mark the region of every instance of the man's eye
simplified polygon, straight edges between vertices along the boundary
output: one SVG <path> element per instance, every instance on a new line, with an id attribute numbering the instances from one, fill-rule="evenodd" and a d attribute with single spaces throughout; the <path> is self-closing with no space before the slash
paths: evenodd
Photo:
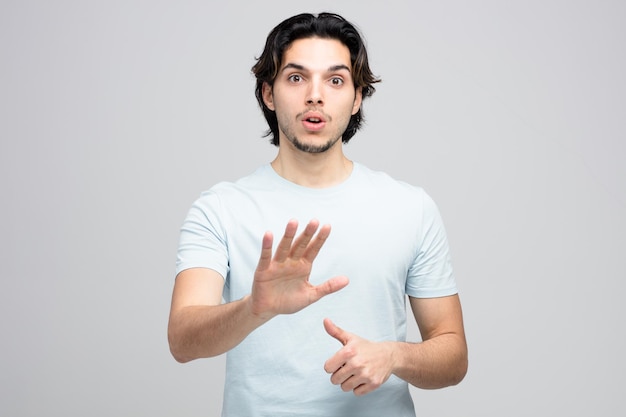
<path id="1" fill-rule="evenodd" d="M 331 84 L 335 86 L 338 86 L 343 85 L 344 82 L 343 79 L 338 77 L 335 77 L 331 79 Z"/>
<path id="2" fill-rule="evenodd" d="M 289 81 L 297 83 L 301 81 L 302 79 L 300 75 L 294 74 L 292 76 L 291 74 L 288 78 Z"/>

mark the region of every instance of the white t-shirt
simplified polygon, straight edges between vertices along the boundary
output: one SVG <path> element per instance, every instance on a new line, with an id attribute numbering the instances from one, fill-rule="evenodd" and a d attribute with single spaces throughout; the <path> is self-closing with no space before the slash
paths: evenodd
<path id="1" fill-rule="evenodd" d="M 344 330 L 373 341 L 406 341 L 406 295 L 419 298 L 443 297 L 457 293 L 445 231 L 436 205 L 422 189 L 396 180 L 355 163 L 351 176 L 338 186 L 322 189 L 311 189 L 294 184 L 279 176 L 269 164 L 234 183 L 220 183 L 203 193 L 192 206 L 182 227 L 176 267 L 177 272 L 194 267 L 211 268 L 225 277 L 224 302 L 239 299 L 250 293 L 254 274 L 260 254 L 262 237 L 267 230 L 272 231 L 277 246 L 289 219 L 297 219 L 300 225 L 298 233 L 313 218 L 332 227 L 331 233 L 314 262 L 310 280 L 315 286 L 334 276 L 345 275 L 351 280 L 347 287 L 294 314 L 278 316 L 254 331 L 241 343 L 228 353 L 223 411 L 223 416 L 407 416 L 415 415 L 407 383 L 393 376 L 376 391 L 361 397 L 345 392 L 330 382 L 330 376 L 323 369 L 324 363 L 341 348 L 340 343 L 325 332 L 322 319 L 328 317 Z"/>

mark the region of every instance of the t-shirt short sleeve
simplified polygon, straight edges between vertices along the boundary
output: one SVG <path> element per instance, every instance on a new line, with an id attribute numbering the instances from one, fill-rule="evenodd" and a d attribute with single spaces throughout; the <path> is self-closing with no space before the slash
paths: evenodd
<path id="1" fill-rule="evenodd" d="M 428 194 L 422 192 L 423 199 L 422 212 L 422 225 L 415 260 L 408 272 L 406 288 L 406 293 L 410 296 L 418 298 L 428 298 L 441 297 L 456 294 L 457 289 L 452 266 L 449 246 L 443 222 L 436 204 Z"/>
<path id="2" fill-rule="evenodd" d="M 199 267 L 213 269 L 226 278 L 229 270 L 227 236 L 219 220 L 220 216 L 221 206 L 218 194 L 212 191 L 206 191 L 192 205 L 181 227 L 176 265 L 176 274 L 186 269 Z"/>

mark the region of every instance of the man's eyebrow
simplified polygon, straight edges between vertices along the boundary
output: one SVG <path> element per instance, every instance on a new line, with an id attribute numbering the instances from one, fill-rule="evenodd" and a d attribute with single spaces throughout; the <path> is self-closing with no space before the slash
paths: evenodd
<path id="1" fill-rule="evenodd" d="M 301 71 L 305 70 L 305 67 L 301 65 L 294 63 L 287 63 L 281 70 L 281 72 L 283 72 L 288 69 L 295 69 Z"/>
<path id="2" fill-rule="evenodd" d="M 281 69 L 281 73 L 288 69 L 295 69 L 299 71 L 306 71 L 307 69 L 302 65 L 295 63 L 288 63 Z M 328 68 L 327 72 L 336 72 L 341 70 L 345 70 L 349 72 L 351 72 L 350 68 L 347 65 L 343 64 L 337 64 L 339 65 L 335 65 Z"/>
<path id="3" fill-rule="evenodd" d="M 351 72 L 351 70 L 347 65 L 341 64 L 339 65 L 332 66 L 327 70 L 330 72 L 334 72 L 342 70 L 347 70 L 345 71 Z"/>

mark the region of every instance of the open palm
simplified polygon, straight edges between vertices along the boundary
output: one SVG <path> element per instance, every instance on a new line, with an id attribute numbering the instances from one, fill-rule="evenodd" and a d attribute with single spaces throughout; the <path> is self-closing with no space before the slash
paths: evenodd
<path id="1" fill-rule="evenodd" d="M 320 228 L 318 220 L 311 220 L 302 233 L 296 238 L 298 224 L 296 220 L 291 220 L 287 225 L 286 230 L 272 258 L 273 236 L 269 231 L 264 235 L 260 259 L 255 273 L 252 291 L 252 299 L 253 313 L 264 318 L 270 318 L 279 314 L 289 314 L 294 313 L 317 301 L 326 295 L 333 293 L 345 287 L 348 283 L 347 277 L 341 276 L 332 278 L 317 286 L 312 285 L 309 281 L 313 263 L 323 245 L 330 233 L 330 225 L 325 225 Z"/>

